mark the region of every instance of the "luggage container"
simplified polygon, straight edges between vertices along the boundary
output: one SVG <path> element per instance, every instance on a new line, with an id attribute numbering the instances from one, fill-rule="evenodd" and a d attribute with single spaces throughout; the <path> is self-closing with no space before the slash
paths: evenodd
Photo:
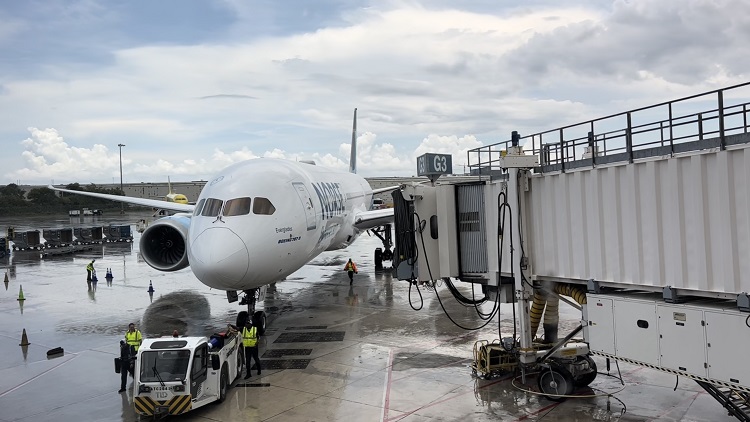
<path id="1" fill-rule="evenodd" d="M 106 241 L 111 242 L 129 242 L 133 240 L 133 238 L 130 225 L 111 225 L 108 227 L 104 228 L 106 237 Z"/>
<path id="2" fill-rule="evenodd" d="M 36 249 L 41 249 L 43 246 L 39 230 L 32 230 L 34 231 L 18 232 L 14 232 L 13 243 L 13 249 L 23 250 Z"/>
<path id="3" fill-rule="evenodd" d="M 102 227 L 97 226 L 95 227 L 79 227 L 74 229 L 75 243 L 80 244 L 88 244 L 101 243 L 103 240 L 103 234 Z"/>
<path id="4" fill-rule="evenodd" d="M 73 228 L 64 228 L 62 229 L 47 229 L 43 230 L 43 236 L 46 241 L 46 247 L 56 247 L 72 245 L 73 243 Z"/>

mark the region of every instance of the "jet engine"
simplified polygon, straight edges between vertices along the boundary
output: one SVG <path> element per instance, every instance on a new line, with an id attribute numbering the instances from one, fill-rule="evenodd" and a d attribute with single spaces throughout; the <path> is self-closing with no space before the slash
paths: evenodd
<path id="1" fill-rule="evenodd" d="M 176 271 L 184 268 L 189 265 L 187 250 L 187 242 L 190 223 L 189 214 L 174 214 L 176 215 L 161 218 L 148 226 L 141 236 L 140 243 L 140 253 L 146 263 L 155 269 L 162 271 Z"/>

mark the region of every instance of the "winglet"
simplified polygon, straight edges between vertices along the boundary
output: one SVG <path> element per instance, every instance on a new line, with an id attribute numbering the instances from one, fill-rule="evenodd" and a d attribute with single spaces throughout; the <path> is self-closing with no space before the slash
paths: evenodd
<path id="1" fill-rule="evenodd" d="M 353 126 L 352 137 L 349 170 L 352 173 L 357 173 L 357 160 L 356 162 L 357 154 L 357 149 L 356 147 L 357 143 L 356 139 L 357 125 L 357 108 L 354 109 Z"/>
<path id="2" fill-rule="evenodd" d="M 171 194 L 173 194 L 172 190 L 170 177 L 168 175 L 168 195 Z"/>

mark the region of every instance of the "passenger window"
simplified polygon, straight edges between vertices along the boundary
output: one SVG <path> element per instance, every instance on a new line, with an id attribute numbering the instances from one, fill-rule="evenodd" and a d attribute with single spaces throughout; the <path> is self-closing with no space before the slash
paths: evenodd
<path id="1" fill-rule="evenodd" d="M 205 199 L 201 199 L 195 207 L 193 215 L 197 216 L 198 214 L 199 216 L 205 203 Z"/>
<path id="2" fill-rule="evenodd" d="M 222 200 L 211 198 L 206 200 L 201 216 L 214 217 L 218 216 L 222 206 L 223 202 Z"/>
<path id="3" fill-rule="evenodd" d="M 239 198 L 230 200 L 225 203 L 223 215 L 226 216 L 232 216 L 245 215 L 250 213 L 251 198 L 246 197 L 244 198 Z"/>
<path id="4" fill-rule="evenodd" d="M 271 215 L 275 212 L 275 208 L 271 202 L 266 198 L 260 197 L 256 197 L 253 203 L 253 213 L 261 215 Z"/>

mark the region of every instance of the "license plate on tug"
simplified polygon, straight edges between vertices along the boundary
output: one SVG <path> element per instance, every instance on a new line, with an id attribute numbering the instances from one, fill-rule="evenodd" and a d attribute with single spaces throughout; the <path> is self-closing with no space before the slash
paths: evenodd
<path id="1" fill-rule="evenodd" d="M 156 406 L 154 414 L 168 414 L 169 412 L 169 407 L 164 405 L 158 405 L 160 406 Z"/>

